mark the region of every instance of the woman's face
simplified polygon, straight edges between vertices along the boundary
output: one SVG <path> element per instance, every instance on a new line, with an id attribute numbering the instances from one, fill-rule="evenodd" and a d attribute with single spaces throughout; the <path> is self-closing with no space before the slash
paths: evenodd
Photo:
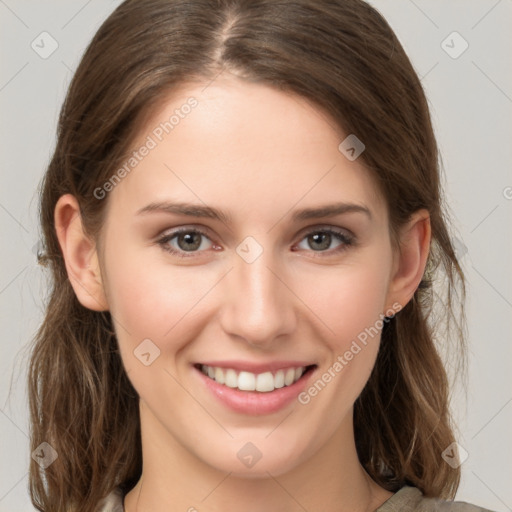
<path id="1" fill-rule="evenodd" d="M 107 219 L 101 234 L 100 260 L 104 290 L 114 322 L 124 367 L 140 398 L 143 435 L 153 454 L 179 450 L 195 460 L 238 475 L 282 474 L 319 452 L 331 438 L 352 439 L 352 407 L 370 375 L 377 354 L 384 315 L 392 316 L 399 308 L 389 286 L 394 266 L 386 206 L 360 159 L 350 160 L 338 147 L 345 138 L 323 114 L 302 99 L 264 86 L 220 75 L 212 84 L 189 85 L 173 96 L 141 132 L 127 167 L 96 194 L 108 200 Z"/>

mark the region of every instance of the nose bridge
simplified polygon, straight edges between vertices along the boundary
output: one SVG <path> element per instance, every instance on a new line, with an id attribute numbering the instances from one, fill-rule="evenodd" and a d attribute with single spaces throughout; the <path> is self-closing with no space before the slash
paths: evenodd
<path id="1" fill-rule="evenodd" d="M 223 327 L 228 334 L 235 335 L 244 338 L 249 344 L 265 346 L 272 343 L 277 336 L 292 332 L 294 325 L 294 313 L 293 296 L 283 283 L 284 277 L 279 276 L 279 263 L 274 261 L 272 249 L 264 249 L 260 244 L 256 245 L 255 240 L 246 240 L 238 246 L 233 268 L 228 277 L 228 288 L 223 305 Z"/>

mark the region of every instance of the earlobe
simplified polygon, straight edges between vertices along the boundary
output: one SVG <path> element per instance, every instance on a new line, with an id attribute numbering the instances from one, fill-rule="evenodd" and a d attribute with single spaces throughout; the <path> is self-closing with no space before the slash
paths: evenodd
<path id="1" fill-rule="evenodd" d="M 54 217 L 56 233 L 64 259 L 69 280 L 79 301 L 84 307 L 96 311 L 107 311 L 108 307 L 103 287 L 96 246 L 95 242 L 88 237 L 84 231 L 78 202 L 72 194 L 65 194 L 58 199 L 54 212 Z"/>
<path id="2" fill-rule="evenodd" d="M 411 217 L 410 221 L 404 226 L 400 232 L 400 251 L 396 251 L 393 272 L 390 283 L 387 301 L 390 304 L 398 303 L 403 308 L 410 301 L 419 285 L 424 274 L 430 248 L 431 234 L 430 216 L 427 210 L 423 209 L 414 213 Z"/>

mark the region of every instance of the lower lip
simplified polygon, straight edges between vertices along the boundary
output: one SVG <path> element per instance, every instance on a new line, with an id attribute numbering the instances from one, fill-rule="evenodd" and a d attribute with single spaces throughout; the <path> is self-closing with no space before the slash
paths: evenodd
<path id="1" fill-rule="evenodd" d="M 205 375 L 199 368 L 193 367 L 206 386 L 219 401 L 226 406 L 234 411 L 248 415 L 257 415 L 270 414 L 278 411 L 284 408 L 296 399 L 299 394 L 303 391 L 315 368 L 309 369 L 301 378 L 291 385 L 276 389 L 272 392 L 242 391 L 236 388 L 231 388 L 225 385 L 219 383 Z"/>

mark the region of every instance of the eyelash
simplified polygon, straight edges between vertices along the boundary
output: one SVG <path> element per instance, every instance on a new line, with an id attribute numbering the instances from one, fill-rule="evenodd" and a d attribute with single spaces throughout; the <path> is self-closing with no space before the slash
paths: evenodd
<path id="1" fill-rule="evenodd" d="M 338 241 L 342 242 L 341 245 L 334 249 L 323 251 L 307 251 L 320 254 L 313 257 L 324 257 L 323 254 L 331 255 L 340 253 L 355 245 L 355 237 L 344 232 L 331 228 L 317 228 L 306 233 L 302 236 L 301 241 L 314 234 L 329 234 L 334 236 Z M 191 233 L 198 234 L 209 239 L 208 234 L 197 228 L 185 228 L 176 230 L 171 233 L 165 235 L 157 240 L 157 244 L 164 250 L 180 258 L 187 258 L 192 257 L 203 251 L 181 251 L 171 248 L 168 244 L 171 240 L 184 233 Z"/>

